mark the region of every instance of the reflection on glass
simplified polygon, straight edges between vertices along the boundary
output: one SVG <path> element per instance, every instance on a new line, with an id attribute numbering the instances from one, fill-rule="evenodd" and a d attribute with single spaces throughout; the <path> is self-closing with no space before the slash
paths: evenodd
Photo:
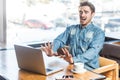
<path id="1" fill-rule="evenodd" d="M 78 10 L 79 0 L 57 0 L 59 1 L 53 0 L 20 0 L 18 1 L 14 0 L 10 1 L 9 0 L 5 1 L 7 2 L 7 23 L 8 27 L 7 34 L 8 40 L 7 40 L 9 44 L 25 42 L 29 42 L 46 41 L 53 40 L 55 37 L 65 30 L 65 29 L 68 25 L 75 24 L 79 22 L 78 19 Z M 14 6 L 13 4 L 12 2 L 14 2 Z M 14 37 L 14 41 L 13 39 Z"/>
<path id="2" fill-rule="evenodd" d="M 39 0 L 8 0 L 6 1 L 7 9 L 7 40 L 9 44 L 18 43 L 22 43 L 37 42 L 50 41 L 52 40 L 58 35 L 65 30 L 66 27 L 73 24 L 79 23 L 78 10 L 79 0 Z M 93 21 L 97 22 L 97 24 L 101 26 L 101 27 L 106 33 L 111 32 L 120 32 L 120 12 L 120 8 L 119 1 L 117 0 L 98 0 L 96 1 L 92 0 L 88 0 L 91 1 L 96 7 L 96 13 L 94 18 Z M 13 4 L 14 1 L 14 6 Z M 112 5 L 114 6 L 111 6 Z"/>
<path id="3" fill-rule="evenodd" d="M 119 24 L 120 20 L 120 15 L 119 17 L 120 13 L 120 9 L 119 6 L 120 8 L 119 2 L 120 4 L 120 1 L 114 0 L 100 0 L 96 1 L 92 0 L 88 0 L 94 3 L 96 7 L 96 15 L 94 19 L 94 21 L 98 23 L 98 25 L 100 25 L 103 30 L 107 33 L 116 32 L 120 32 L 120 22 Z M 111 6 L 112 5 L 114 6 Z"/>

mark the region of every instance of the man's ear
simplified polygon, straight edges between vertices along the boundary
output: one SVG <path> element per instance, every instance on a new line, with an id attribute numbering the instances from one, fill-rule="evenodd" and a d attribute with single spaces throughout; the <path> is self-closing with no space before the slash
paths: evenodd
<path id="1" fill-rule="evenodd" d="M 92 17 L 94 17 L 95 13 L 94 11 L 92 14 Z"/>

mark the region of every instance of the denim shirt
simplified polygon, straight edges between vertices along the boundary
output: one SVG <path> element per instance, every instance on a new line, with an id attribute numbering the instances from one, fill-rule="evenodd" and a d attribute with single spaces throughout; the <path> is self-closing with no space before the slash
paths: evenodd
<path id="1" fill-rule="evenodd" d="M 105 36 L 104 31 L 103 31 L 97 26 L 91 22 L 90 24 L 83 28 L 82 28 L 80 24 L 74 25 L 72 25 L 66 28 L 66 30 L 55 39 L 53 43 L 54 44 L 53 51 L 56 52 L 58 48 L 64 47 L 65 45 L 69 46 L 69 50 L 70 54 L 72 54 L 74 62 L 81 62 L 85 64 L 85 68 L 91 70 L 99 67 L 99 53 L 103 47 Z"/>

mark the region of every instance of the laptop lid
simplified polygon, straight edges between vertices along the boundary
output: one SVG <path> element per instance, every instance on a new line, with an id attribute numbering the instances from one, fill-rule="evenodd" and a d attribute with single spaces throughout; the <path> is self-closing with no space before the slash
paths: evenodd
<path id="1" fill-rule="evenodd" d="M 44 58 L 48 58 L 44 55 L 46 54 L 43 54 L 41 50 L 39 49 L 32 48 L 28 46 L 16 45 L 14 45 L 15 49 L 16 56 L 19 68 L 29 71 L 30 71 L 46 75 L 48 75 L 55 72 L 62 70 L 63 70 L 63 68 L 55 65 L 49 66 L 46 64 L 45 63 Z"/>

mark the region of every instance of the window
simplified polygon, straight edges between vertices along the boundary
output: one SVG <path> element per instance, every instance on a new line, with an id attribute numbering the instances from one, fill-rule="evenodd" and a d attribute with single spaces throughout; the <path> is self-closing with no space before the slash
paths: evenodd
<path id="1" fill-rule="evenodd" d="M 15 43 L 25 43 L 37 42 L 50 41 L 52 40 L 58 35 L 65 30 L 65 28 L 69 25 L 73 24 L 78 23 L 78 11 L 79 0 L 7 0 L 7 35 L 8 43 L 14 44 Z"/>
<path id="2" fill-rule="evenodd" d="M 7 9 L 6 7 L 7 13 L 7 40 L 9 44 L 20 43 L 38 42 L 49 41 L 53 40 L 56 36 L 63 32 L 68 25 L 79 23 L 78 10 L 79 0 L 6 0 Z M 120 16 L 119 1 L 117 0 L 98 0 L 96 1 L 92 0 L 88 0 L 91 2 L 95 5 L 96 9 L 96 14 L 93 20 L 94 21 L 105 31 L 106 35 L 109 34 L 109 35 L 115 33 L 118 35 L 118 32 L 120 32 L 120 22 L 119 24 L 120 19 L 119 14 Z"/>
<path id="3" fill-rule="evenodd" d="M 120 15 L 119 17 L 120 13 L 120 9 L 119 6 L 120 8 L 119 2 L 120 4 L 120 1 L 116 0 L 99 0 L 95 1 L 93 0 L 88 0 L 91 1 L 93 4 L 94 2 L 94 4 L 96 8 L 96 14 L 94 18 L 94 21 L 98 23 L 97 24 L 101 26 L 101 28 L 105 31 L 106 35 L 113 37 L 117 37 L 118 38 L 119 37 L 120 38 L 119 34 L 120 30 Z"/>

